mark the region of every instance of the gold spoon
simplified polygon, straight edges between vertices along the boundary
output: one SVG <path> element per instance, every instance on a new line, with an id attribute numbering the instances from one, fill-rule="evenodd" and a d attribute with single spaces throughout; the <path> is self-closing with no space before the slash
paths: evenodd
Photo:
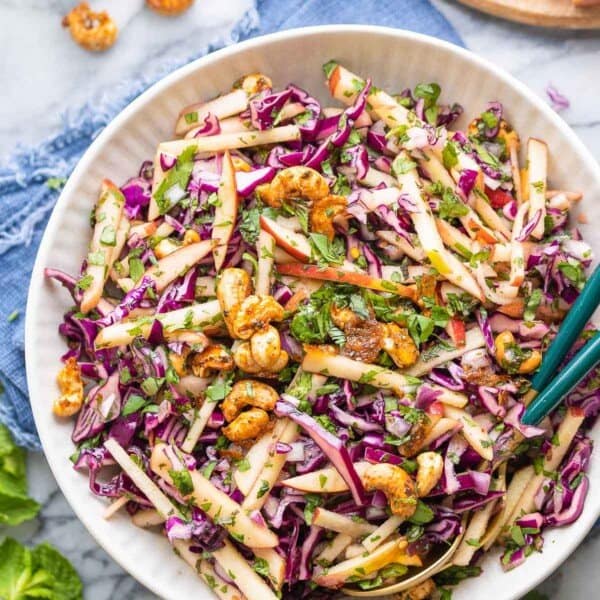
<path id="1" fill-rule="evenodd" d="M 379 597 L 403 591 L 413 587 L 421 583 L 430 577 L 447 567 L 451 564 L 450 559 L 457 549 L 461 541 L 466 529 L 467 513 L 462 518 L 461 528 L 461 532 L 445 552 L 431 564 L 420 571 L 398 582 L 385 587 L 364 591 L 346 587 L 341 590 L 345 594 L 349 596 L 368 598 L 366 597 Z"/>

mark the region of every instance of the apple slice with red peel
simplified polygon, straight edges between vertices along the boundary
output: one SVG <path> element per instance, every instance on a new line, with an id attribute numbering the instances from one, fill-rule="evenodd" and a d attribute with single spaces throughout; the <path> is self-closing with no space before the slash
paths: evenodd
<path id="1" fill-rule="evenodd" d="M 262 229 L 270 234 L 275 240 L 276 244 L 291 256 L 305 263 L 309 262 L 311 255 L 311 247 L 307 238 L 302 234 L 282 226 L 271 218 L 261 215 L 260 220 L 260 225 Z"/>
<path id="2" fill-rule="evenodd" d="M 286 275 L 303 278 L 345 283 L 364 288 L 391 293 L 416 301 L 416 286 L 412 285 L 404 285 L 376 278 L 364 273 L 348 271 L 332 267 L 321 267 L 317 265 L 304 265 L 296 263 L 289 263 L 276 266 L 277 271 L 282 275 Z"/>
<path id="3" fill-rule="evenodd" d="M 226 257 L 228 243 L 233 234 L 237 218 L 239 201 L 238 196 L 235 175 L 235 171 L 229 151 L 225 150 L 223 157 L 223 162 L 221 179 L 218 191 L 218 198 L 219 202 L 215 209 L 215 215 L 212 232 L 212 239 L 215 244 L 213 251 L 215 266 L 217 272 L 221 269 Z"/>

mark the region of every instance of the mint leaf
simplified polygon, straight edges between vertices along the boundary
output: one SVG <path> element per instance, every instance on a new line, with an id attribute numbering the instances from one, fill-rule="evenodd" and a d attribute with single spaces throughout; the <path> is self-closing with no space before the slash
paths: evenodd
<path id="1" fill-rule="evenodd" d="M 345 255 L 345 248 L 341 238 L 336 238 L 331 242 L 326 235 L 314 232 L 309 234 L 310 242 L 316 256 L 327 264 L 340 264 L 344 261 Z"/>
<path id="2" fill-rule="evenodd" d="M 0 524 L 13 526 L 34 518 L 39 511 L 40 507 L 38 503 L 27 496 L 27 484 L 26 475 L 25 452 L 14 443 L 8 429 L 0 424 Z"/>
<path id="3" fill-rule="evenodd" d="M 4 425 L 0 424 L 0 472 L 10 476 L 13 480 L 14 485 L 17 486 L 19 491 L 25 493 L 27 489 L 26 474 L 25 451 L 15 444 L 9 431 Z"/>
<path id="4" fill-rule="evenodd" d="M 48 573 L 53 577 L 53 594 L 52 598 L 58 600 L 78 600 L 82 598 L 82 583 L 76 571 L 70 562 L 52 546 L 47 543 L 42 543 L 31 551 L 34 567 L 38 573 L 41 571 Z"/>
<path id="5" fill-rule="evenodd" d="M 26 521 L 33 519 L 38 513 L 40 509 L 40 505 L 34 500 L 19 492 L 11 493 L 9 489 L 2 489 L 0 492 L 0 524 L 4 525 L 15 526 Z M 0 488 L 4 487 L 3 477 L 4 476 L 0 475 Z"/>
<path id="6" fill-rule="evenodd" d="M 47 598 L 51 600 L 79 600 L 83 599 L 82 590 L 82 585 L 78 575 L 68 560 L 50 545 L 45 543 L 32 550 L 27 549 L 14 539 L 7 537 L 0 546 L 0 597 L 4 600 L 27 600 L 35 598 Z"/>

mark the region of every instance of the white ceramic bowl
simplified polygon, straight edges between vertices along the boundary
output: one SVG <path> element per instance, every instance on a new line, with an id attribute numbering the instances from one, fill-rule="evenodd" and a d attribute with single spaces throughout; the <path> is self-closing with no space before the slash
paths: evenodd
<path id="1" fill-rule="evenodd" d="M 53 212 L 38 253 L 29 294 L 26 327 L 26 349 L 28 384 L 36 423 L 50 467 L 69 503 L 94 537 L 123 568 L 154 592 L 165 598 L 213 598 L 193 571 L 172 554 L 167 542 L 156 535 L 136 528 L 120 513 L 107 522 L 101 517 L 106 504 L 89 493 L 86 476 L 74 472 L 70 463 L 72 422 L 54 419 L 50 405 L 57 392 L 55 379 L 64 345 L 56 329 L 71 299 L 58 285 L 43 280 L 42 271 L 46 265 L 77 273 L 89 239 L 89 216 L 103 176 L 120 183 L 136 172 L 142 160 L 153 156 L 156 144 L 171 137 L 176 115 L 182 106 L 229 89 L 230 83 L 246 72 L 261 71 L 270 75 L 279 87 L 291 81 L 326 99 L 321 64 L 333 57 L 358 73 L 370 76 L 376 85 L 395 91 L 420 82 L 438 81 L 442 86 L 444 99 L 461 102 L 466 107 L 466 119 L 479 113 L 488 100 L 501 100 L 509 119 L 524 138 L 530 135 L 544 139 L 550 147 L 550 185 L 585 191 L 582 207 L 591 223 L 580 228 L 600 255 L 600 234 L 592 228 L 600 222 L 597 200 L 600 196 L 600 167 L 566 124 L 523 84 L 472 53 L 439 40 L 401 30 L 364 26 L 325 26 L 288 31 L 254 39 L 217 52 L 181 68 L 158 83 L 127 107 L 94 141 L 71 176 Z M 532 556 L 524 566 L 504 575 L 495 556 L 484 561 L 484 573 L 479 578 L 466 581 L 455 593 L 456 600 L 494 596 L 498 600 L 518 598 L 546 577 L 576 548 L 598 516 L 600 505 L 600 460 L 596 456 L 590 469 L 591 485 L 584 513 L 573 526 L 547 532 L 544 553 Z M 595 431 L 596 442 L 600 442 L 599 428 Z"/>

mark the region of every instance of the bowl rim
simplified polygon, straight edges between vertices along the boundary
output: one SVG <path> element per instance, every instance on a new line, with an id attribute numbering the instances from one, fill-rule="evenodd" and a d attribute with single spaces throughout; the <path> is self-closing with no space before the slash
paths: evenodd
<path id="1" fill-rule="evenodd" d="M 562 118 L 531 89 L 503 68 L 467 49 L 446 41 L 424 34 L 402 29 L 384 26 L 349 24 L 336 24 L 295 28 L 259 36 L 221 48 L 180 67 L 158 80 L 120 111 L 104 128 L 86 150 L 73 170 L 53 209 L 37 252 L 29 286 L 25 324 L 25 358 L 28 389 L 35 390 L 33 369 L 29 365 L 33 363 L 36 353 L 33 332 L 34 323 L 33 310 L 29 310 L 29 306 L 39 306 L 39 297 L 43 292 L 43 286 L 36 285 L 43 273 L 44 263 L 57 228 L 59 213 L 64 210 L 68 198 L 95 158 L 104 142 L 119 130 L 122 124 L 152 99 L 186 76 L 205 66 L 219 61 L 224 58 L 271 43 L 326 33 L 333 34 L 368 33 L 410 40 L 439 48 L 493 73 L 494 77 L 511 87 L 524 96 L 537 110 L 542 112 L 550 121 L 576 148 L 596 180 L 600 181 L 600 166 L 584 143 Z M 153 593 L 159 594 L 159 588 L 155 586 L 153 577 L 143 569 L 132 572 L 121 554 L 96 536 L 94 520 L 84 508 L 73 501 L 69 486 L 65 478 L 66 471 L 65 464 L 53 459 L 42 429 L 38 431 L 44 455 L 59 487 L 71 508 L 97 544 L 127 573 Z M 518 594 L 510 597 L 516 598 L 530 590 L 543 581 L 558 567 L 562 564 L 582 541 L 600 516 L 600 505 L 594 510 L 590 510 L 585 526 L 580 532 L 573 535 L 564 543 L 562 552 L 553 560 L 547 561 L 547 568 L 529 580 L 526 588 L 518 590 Z M 30 398 L 35 423 L 37 429 L 38 417 L 46 404 L 34 401 Z"/>

